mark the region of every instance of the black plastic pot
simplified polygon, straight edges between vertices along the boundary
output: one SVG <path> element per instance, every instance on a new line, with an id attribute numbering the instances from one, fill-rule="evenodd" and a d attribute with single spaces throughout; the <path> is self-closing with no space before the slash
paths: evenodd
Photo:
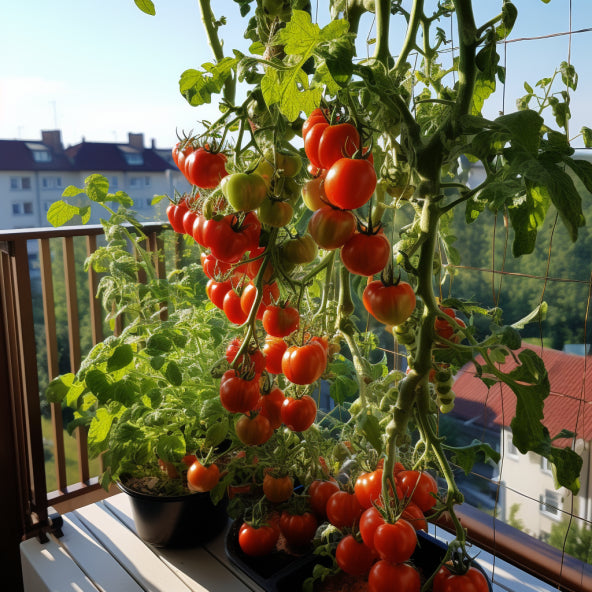
<path id="1" fill-rule="evenodd" d="M 327 560 L 311 553 L 299 557 L 295 557 L 281 551 L 277 551 L 262 557 L 250 557 L 242 552 L 238 544 L 238 531 L 242 522 L 234 521 L 226 536 L 226 553 L 230 560 L 267 592 L 301 592 L 303 582 L 311 576 L 315 565 Z M 419 569 L 420 573 L 432 574 L 442 561 L 446 553 L 447 545 L 422 531 L 418 531 L 418 545 L 410 561 Z M 488 583 L 490 592 L 492 592 L 492 587 L 488 577 L 477 562 L 473 562 L 474 566 L 485 574 Z"/>
<path id="2" fill-rule="evenodd" d="M 216 506 L 212 501 L 209 493 L 192 493 L 187 495 L 166 497 L 160 496 L 154 496 L 134 491 L 118 483 L 119 488 L 130 497 L 133 516 L 138 535 L 146 542 L 158 547 L 193 547 L 204 543 L 214 538 L 223 531 L 228 522 L 228 517 L 226 512 L 227 500 L 225 496 Z"/>

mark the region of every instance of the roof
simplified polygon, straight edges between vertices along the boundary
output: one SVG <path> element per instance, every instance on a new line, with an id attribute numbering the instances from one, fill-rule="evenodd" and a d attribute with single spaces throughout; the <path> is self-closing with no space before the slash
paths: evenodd
<path id="1" fill-rule="evenodd" d="M 544 423 L 553 439 L 563 428 L 575 432 L 578 438 L 588 441 L 592 440 L 592 356 L 579 356 L 537 346 L 526 345 L 515 353 L 527 348 L 533 350 L 542 358 L 548 373 L 550 385 L 550 393 L 544 404 Z M 454 416 L 467 420 L 471 420 L 486 428 L 509 426 L 515 414 L 516 398 L 512 390 L 505 384 L 496 384 L 489 389 L 475 374 L 473 364 L 468 364 L 458 373 L 453 389 L 456 394 Z M 508 356 L 507 361 L 499 368 L 504 372 L 509 372 L 517 366 L 512 356 Z M 478 358 L 477 362 L 483 361 Z"/>
<path id="2" fill-rule="evenodd" d="M 48 145 L 38 141 L 12 140 L 0 140 L 0 170 L 9 171 L 57 170 L 62 171 L 72 170 L 72 165 L 64 153 L 55 151 Z M 49 160 L 40 161 L 35 159 L 34 152 L 48 152 Z"/>
<path id="3" fill-rule="evenodd" d="M 7 171 L 117 171 L 160 172 L 176 168 L 169 158 L 163 156 L 168 151 L 140 147 L 130 144 L 98 142 L 85 142 L 63 149 L 58 131 L 57 140 L 55 144 L 37 140 L 0 140 L 0 171 Z"/>

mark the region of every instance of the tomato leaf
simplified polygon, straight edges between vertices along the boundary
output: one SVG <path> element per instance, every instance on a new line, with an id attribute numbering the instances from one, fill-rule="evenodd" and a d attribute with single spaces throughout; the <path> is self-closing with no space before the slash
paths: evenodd
<path id="1" fill-rule="evenodd" d="M 364 434 L 369 443 L 373 446 L 376 451 L 381 455 L 383 446 L 382 439 L 382 430 L 378 419 L 373 415 L 366 413 L 364 413 L 359 416 L 358 423 L 358 427 Z"/>
<path id="2" fill-rule="evenodd" d="M 520 330 L 524 328 L 528 324 L 534 322 L 538 323 L 545 320 L 547 314 L 548 306 L 547 302 L 543 302 L 538 306 L 530 313 L 526 316 L 512 324 L 511 326 L 513 329 Z"/>
<path id="3" fill-rule="evenodd" d="M 174 462 L 186 454 L 186 443 L 185 439 L 180 431 L 173 434 L 161 436 L 158 440 L 155 448 L 158 456 L 160 458 L 166 462 Z"/>
<path id="4" fill-rule="evenodd" d="M 99 408 L 90 424 L 88 434 L 88 442 L 94 446 L 99 445 L 99 446 L 107 441 L 115 416 L 110 413 L 104 408 Z"/>
<path id="5" fill-rule="evenodd" d="M 137 7 L 143 12 L 149 15 L 154 16 L 156 13 L 155 6 L 152 0 L 134 0 Z"/>
<path id="6" fill-rule="evenodd" d="M 192 69 L 187 70 L 182 73 L 179 82 L 179 88 L 181 93 L 191 106 L 197 106 L 211 102 L 212 95 L 220 93 L 224 85 L 232 74 L 242 56 L 239 52 L 235 52 L 235 58 L 225 57 L 215 64 L 209 63 L 202 64 L 203 71 Z"/>
<path id="7" fill-rule="evenodd" d="M 443 448 L 453 454 L 454 462 L 463 469 L 466 475 L 469 475 L 474 464 L 480 459 L 484 462 L 491 460 L 496 464 L 499 463 L 501 456 L 494 448 L 484 442 L 478 440 L 474 440 L 471 444 L 460 447 L 456 447 L 443 444 Z"/>
<path id="8" fill-rule="evenodd" d="M 174 361 L 169 361 L 169 362 L 165 370 L 165 375 L 167 379 L 172 385 L 176 386 L 180 386 L 182 383 L 183 377 L 179 367 Z"/>
<path id="9" fill-rule="evenodd" d="M 116 348 L 107 360 L 107 372 L 114 372 L 125 367 L 131 363 L 133 359 L 133 351 L 131 345 L 127 344 L 123 344 Z"/>

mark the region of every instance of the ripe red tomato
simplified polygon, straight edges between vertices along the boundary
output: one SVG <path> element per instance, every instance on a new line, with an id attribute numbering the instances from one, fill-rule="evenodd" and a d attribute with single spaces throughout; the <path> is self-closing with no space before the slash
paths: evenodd
<path id="1" fill-rule="evenodd" d="M 460 340 L 460 335 L 455 334 L 456 328 L 448 321 L 437 316 L 434 323 L 434 328 L 437 336 L 458 343 Z M 441 308 L 442 312 L 446 314 L 453 319 L 463 328 L 466 326 L 462 319 L 457 318 L 455 311 L 451 308 Z"/>
<path id="2" fill-rule="evenodd" d="M 314 513 L 323 521 L 326 517 L 326 505 L 329 498 L 340 489 L 336 481 L 316 480 L 311 483 L 311 484 L 308 490 L 309 499 L 309 503 Z"/>
<path id="3" fill-rule="evenodd" d="M 279 530 L 273 526 L 269 525 L 265 525 L 258 527 L 253 526 L 247 523 L 243 523 L 239 530 L 238 540 L 241 550 L 246 554 L 250 556 L 260 556 L 269 554 L 274 550 L 279 536 Z"/>
<path id="4" fill-rule="evenodd" d="M 386 284 L 381 280 L 374 280 L 367 285 L 363 293 L 363 303 L 366 310 L 381 323 L 392 326 L 399 325 L 409 318 L 415 307 L 416 303 L 416 298 L 413 289 L 410 284 L 400 281 L 393 285 Z"/>
<path id="5" fill-rule="evenodd" d="M 286 397 L 281 389 L 276 387 L 266 394 L 261 394 L 256 410 L 263 416 L 269 420 L 272 429 L 276 429 L 279 428 L 282 422 L 281 413 L 281 408 Z"/>
<path id="6" fill-rule="evenodd" d="M 241 325 L 247 320 L 248 316 L 244 311 L 241 305 L 241 297 L 235 290 L 231 289 L 225 295 L 222 308 L 228 319 L 232 324 Z"/>
<path id="7" fill-rule="evenodd" d="M 324 186 L 326 195 L 330 203 L 340 208 L 348 210 L 359 208 L 369 201 L 376 187 L 377 179 L 375 170 L 371 162 L 367 159 L 361 159 L 341 158 L 334 163 L 328 171 Z"/>
<path id="8" fill-rule="evenodd" d="M 297 432 L 301 432 L 306 430 L 315 422 L 317 411 L 317 406 L 314 400 L 309 395 L 305 395 L 297 399 L 286 396 L 281 408 L 281 418 L 283 423 L 291 430 Z"/>
<path id="9" fill-rule="evenodd" d="M 183 235 L 185 231 L 183 223 L 183 219 L 185 214 L 188 210 L 188 206 L 184 198 L 177 203 L 171 202 L 167 207 L 166 213 L 172 228 L 176 232 Z"/>
<path id="10" fill-rule="evenodd" d="M 355 495 L 355 494 L 344 491 L 338 491 L 329 498 L 326 505 L 326 512 L 329 522 L 338 528 L 353 528 L 358 522 L 362 513 L 362 509 Z"/>
<path id="11" fill-rule="evenodd" d="M 217 307 L 222 310 L 225 296 L 230 291 L 232 291 L 232 282 L 229 280 L 219 282 L 211 278 L 206 285 L 206 294 L 211 302 Z"/>
<path id="12" fill-rule="evenodd" d="M 205 189 L 212 189 L 217 187 L 223 177 L 228 176 L 225 165 L 227 159 L 225 154 L 218 152 L 212 152 L 203 147 L 199 147 L 186 157 L 184 164 L 184 173 L 188 181 L 192 184 Z"/>
<path id="13" fill-rule="evenodd" d="M 416 503 L 412 501 L 408 501 L 400 517 L 406 520 L 414 527 L 416 531 L 421 530 L 428 531 L 427 521 L 426 520 L 423 512 Z"/>
<path id="14" fill-rule="evenodd" d="M 285 352 L 282 358 L 282 372 L 291 383 L 303 385 L 306 384 L 311 384 L 320 378 L 326 368 L 327 362 L 327 352 L 323 348 L 321 344 L 315 341 L 312 341 L 302 346 L 290 346 Z"/>
<path id="15" fill-rule="evenodd" d="M 265 356 L 265 368 L 269 373 L 277 375 L 282 374 L 282 358 L 288 347 L 286 343 L 282 338 L 278 338 L 266 336 L 263 348 L 263 353 Z"/>
<path id="16" fill-rule="evenodd" d="M 340 251 L 341 259 L 345 267 L 352 273 L 364 276 L 372 276 L 382 271 L 386 266 L 389 260 L 391 249 L 389 241 L 382 232 L 372 234 L 360 232 L 356 232 L 344 243 Z"/>
<path id="17" fill-rule="evenodd" d="M 419 573 L 413 566 L 404 563 L 398 564 L 393 564 L 387 561 L 382 560 L 375 563 L 370 570 L 368 578 L 368 592 L 391 592 L 396 587 L 397 592 L 420 592 L 421 586 L 421 579 Z"/>
<path id="18" fill-rule="evenodd" d="M 382 494 L 382 483 L 383 469 L 377 469 L 377 470 L 359 475 L 354 486 L 354 492 L 362 508 L 366 509 L 372 507 L 374 503 L 378 501 Z"/>
<path id="19" fill-rule="evenodd" d="M 218 483 L 220 479 L 220 472 L 218 467 L 215 463 L 205 467 L 199 460 L 195 460 L 189 468 L 187 472 L 187 480 L 189 489 L 200 492 L 206 492 L 212 490 Z"/>
<path id="20" fill-rule="evenodd" d="M 265 368 L 265 354 L 254 346 L 249 346 L 247 353 L 247 357 L 243 354 L 236 362 L 236 366 L 244 366 L 247 360 L 250 364 L 250 369 L 256 374 L 261 374 Z M 242 343 L 239 338 L 234 338 L 229 344 L 226 349 L 225 354 L 227 360 L 231 365 L 234 362 Z"/>
<path id="21" fill-rule="evenodd" d="M 434 578 L 433 583 L 433 592 L 486 592 L 490 589 L 487 580 L 483 573 L 475 567 L 471 566 L 466 573 L 462 574 L 453 572 L 448 565 L 443 565 Z"/>
<path id="22" fill-rule="evenodd" d="M 374 505 L 364 510 L 360 518 L 359 524 L 359 528 L 362 539 L 369 548 L 374 549 L 374 535 L 378 526 L 379 526 L 385 523 L 384 517 Z"/>
<path id="23" fill-rule="evenodd" d="M 257 319 L 261 320 L 267 307 L 279 299 L 280 295 L 279 286 L 274 282 L 271 283 L 263 284 L 261 301 L 257 310 L 256 317 Z M 241 298 L 241 306 L 244 312 L 248 315 L 254 305 L 257 295 L 257 290 L 255 285 L 251 282 L 249 282 L 242 291 Z"/>
<path id="24" fill-rule="evenodd" d="M 346 243 L 355 232 L 356 222 L 355 217 L 350 211 L 336 209 L 330 206 L 323 206 L 314 212 L 308 223 L 308 231 L 319 247 L 328 250 L 337 249 Z"/>
<path id="25" fill-rule="evenodd" d="M 185 175 L 185 165 L 187 157 L 196 149 L 189 139 L 178 143 L 173 151 L 173 157 L 180 171 Z"/>
<path id="26" fill-rule="evenodd" d="M 273 503 L 281 503 L 286 501 L 291 497 L 293 490 L 293 479 L 288 475 L 281 477 L 275 477 L 269 474 L 266 474 L 263 480 L 263 492 L 266 498 Z"/>
<path id="27" fill-rule="evenodd" d="M 203 270 L 206 276 L 211 279 L 219 278 L 225 276 L 232 268 L 231 264 L 219 261 L 213 255 L 204 253 L 202 252 L 200 256 Z"/>
<path id="28" fill-rule="evenodd" d="M 304 121 L 302 128 L 302 138 L 305 139 L 308 133 L 312 127 L 318 123 L 328 123 L 325 112 L 320 108 L 315 108 L 311 113 L 309 117 Z"/>
<path id="29" fill-rule="evenodd" d="M 262 323 L 264 328 L 268 335 L 275 337 L 285 337 L 297 330 L 299 326 L 300 316 L 298 309 L 290 306 L 278 306 L 270 305 L 265 310 L 262 316 Z"/>
<path id="30" fill-rule="evenodd" d="M 273 429 L 268 419 L 260 413 L 252 415 L 243 415 L 235 422 L 235 431 L 240 441 L 247 446 L 258 446 L 269 440 L 273 433 Z"/>
<path id="31" fill-rule="evenodd" d="M 324 132 L 330 125 L 326 122 L 318 122 L 308 130 L 305 138 L 304 139 L 304 149 L 307 156 L 312 165 L 321 169 L 324 168 L 319 160 L 318 149 L 320 140 Z"/>
<path id="32" fill-rule="evenodd" d="M 212 255 L 223 262 L 232 263 L 238 262 L 249 247 L 250 241 L 249 236 L 242 231 L 242 227 L 238 225 L 236 219 L 232 216 L 226 216 L 218 220 L 214 218 L 204 221 L 201 230 L 200 237 L 205 247 L 211 249 Z"/>
<path id="33" fill-rule="evenodd" d="M 369 548 L 362 542 L 357 542 L 353 535 L 350 534 L 341 539 L 336 549 L 335 555 L 336 561 L 341 570 L 350 575 L 355 576 L 360 576 L 366 574 L 377 559 L 373 550 Z"/>
<path id="34" fill-rule="evenodd" d="M 393 523 L 385 523 L 377 526 L 373 539 L 374 547 L 381 559 L 387 560 L 392 563 L 401 563 L 407 561 L 413 553 L 417 545 L 417 537 L 416 532 L 412 525 L 402 518 Z"/>
<path id="35" fill-rule="evenodd" d="M 318 524 L 316 516 L 310 512 L 305 512 L 301 514 L 294 514 L 288 511 L 283 511 L 280 517 L 279 526 L 281 532 L 287 540 L 288 544 L 297 547 L 302 547 L 310 544 L 315 535 Z"/>
<path id="36" fill-rule="evenodd" d="M 323 132 L 318 142 L 317 152 L 318 160 L 322 168 L 329 169 L 336 161 L 345 157 L 351 157 L 358 149 L 360 145 L 360 136 L 355 126 L 350 123 L 341 123 L 334 125 L 329 125 Z"/>
<path id="37" fill-rule="evenodd" d="M 429 473 L 411 470 L 407 470 L 398 473 L 397 479 L 405 497 L 409 498 L 425 513 L 432 509 L 436 503 L 438 490 L 436 481 Z"/>
<path id="38" fill-rule="evenodd" d="M 224 373 L 221 380 L 220 389 L 220 399 L 223 407 L 232 413 L 247 413 L 255 408 L 259 399 L 259 378 L 256 374 L 253 378 L 243 378 L 235 369 L 230 369 Z"/>

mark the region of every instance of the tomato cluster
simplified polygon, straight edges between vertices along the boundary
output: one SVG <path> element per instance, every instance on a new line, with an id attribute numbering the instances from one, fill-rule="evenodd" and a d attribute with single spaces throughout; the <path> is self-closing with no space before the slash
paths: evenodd
<path id="1" fill-rule="evenodd" d="M 178 142 L 172 150 L 172 156 L 175 163 L 190 184 L 203 189 L 212 189 L 217 187 L 222 179 L 227 176 L 226 165 L 227 158 L 225 154 L 211 149 L 207 144 L 203 146 L 199 146 L 195 140 L 189 139 Z"/>

